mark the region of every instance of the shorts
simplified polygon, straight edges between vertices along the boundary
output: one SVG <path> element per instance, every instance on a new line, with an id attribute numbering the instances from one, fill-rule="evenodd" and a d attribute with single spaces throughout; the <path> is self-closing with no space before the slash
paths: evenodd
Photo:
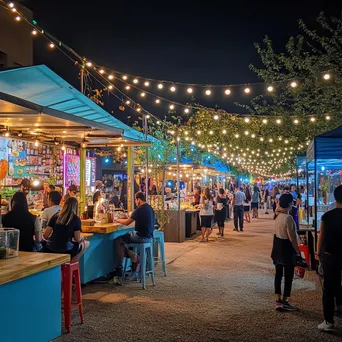
<path id="1" fill-rule="evenodd" d="M 250 211 L 250 207 L 251 206 L 247 205 L 242 206 L 244 207 L 244 212 L 249 212 Z"/>
<path id="2" fill-rule="evenodd" d="M 47 247 L 46 243 L 43 244 L 43 252 L 46 253 L 66 254 L 69 254 L 71 258 L 72 259 L 82 251 L 82 244 L 77 243 L 72 241 L 73 247 L 70 249 L 65 251 L 61 251 L 57 252 L 52 250 Z"/>
<path id="3" fill-rule="evenodd" d="M 151 240 L 150 238 L 140 237 L 136 231 L 132 231 L 134 232 L 125 233 L 127 234 L 122 235 L 122 239 L 125 244 L 131 244 L 131 243 L 135 244 L 151 242 Z"/>
<path id="4" fill-rule="evenodd" d="M 257 202 L 254 203 L 253 201 L 251 204 L 251 209 L 255 209 L 254 208 L 258 209 L 259 203 Z"/>
<path id="5" fill-rule="evenodd" d="M 207 228 L 211 228 L 212 226 L 212 221 L 213 217 L 212 215 L 210 216 L 200 216 L 201 226 L 202 227 Z"/>

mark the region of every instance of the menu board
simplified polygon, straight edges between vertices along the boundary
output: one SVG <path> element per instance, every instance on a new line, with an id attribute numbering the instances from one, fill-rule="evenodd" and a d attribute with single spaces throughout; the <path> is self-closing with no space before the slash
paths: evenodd
<path id="1" fill-rule="evenodd" d="M 95 186 L 96 178 L 96 158 L 87 157 L 86 160 L 86 186 Z"/>
<path id="2" fill-rule="evenodd" d="M 35 146 L 34 142 L 29 142 L 16 140 L 7 139 L 8 155 L 8 165 L 9 163 L 8 174 L 9 176 L 15 178 L 32 177 L 36 175 L 44 177 L 48 177 L 53 168 L 52 149 L 50 146 L 39 144 L 39 146 Z"/>
<path id="3" fill-rule="evenodd" d="M 80 157 L 76 155 L 69 154 L 65 154 L 64 161 L 65 172 L 64 177 L 64 187 L 68 187 L 73 184 L 79 186 L 80 184 Z"/>

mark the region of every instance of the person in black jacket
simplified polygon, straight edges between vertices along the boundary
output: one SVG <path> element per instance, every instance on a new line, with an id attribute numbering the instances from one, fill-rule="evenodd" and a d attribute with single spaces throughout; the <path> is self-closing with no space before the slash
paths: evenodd
<path id="1" fill-rule="evenodd" d="M 26 197 L 24 193 L 19 191 L 14 194 L 11 203 L 11 211 L 4 215 L 2 221 L 3 227 L 12 228 L 18 229 L 20 231 L 19 242 L 19 251 L 25 251 L 30 252 L 35 251 L 39 250 L 39 245 L 42 239 L 42 234 L 40 221 L 36 216 L 31 214 L 28 209 L 28 205 Z"/>

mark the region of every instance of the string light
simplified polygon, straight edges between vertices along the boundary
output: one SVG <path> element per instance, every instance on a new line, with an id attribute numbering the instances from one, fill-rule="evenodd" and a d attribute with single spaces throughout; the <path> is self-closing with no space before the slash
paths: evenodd
<path id="1" fill-rule="evenodd" d="M 129 105 L 130 103 L 129 99 L 128 101 L 127 99 L 126 104 Z"/>
<path id="2" fill-rule="evenodd" d="M 311 122 L 315 122 L 317 120 L 313 117 L 311 117 L 310 120 Z"/>
<path id="3" fill-rule="evenodd" d="M 212 130 L 208 132 L 210 133 L 208 134 L 213 135 L 213 131 Z"/>
<path id="4" fill-rule="evenodd" d="M 160 99 L 156 99 L 155 102 L 155 103 L 159 104 L 160 103 Z"/>
<path id="5" fill-rule="evenodd" d="M 250 121 L 250 119 L 249 118 L 245 118 L 244 121 L 245 123 L 249 123 Z"/>
<path id="6" fill-rule="evenodd" d="M 133 83 L 136 84 L 138 84 L 139 80 L 138 82 L 138 79 L 133 79 Z"/>
<path id="7" fill-rule="evenodd" d="M 239 134 L 235 134 L 235 138 L 239 138 Z"/>
<path id="8" fill-rule="evenodd" d="M 218 115 L 214 115 L 213 119 L 214 117 L 214 120 L 218 120 L 219 118 L 219 116 Z"/>
<path id="9" fill-rule="evenodd" d="M 20 21 L 21 19 L 21 17 L 20 16 L 16 16 L 15 19 L 16 21 Z"/>
<path id="10" fill-rule="evenodd" d="M 279 119 L 277 119 L 276 122 L 277 124 L 281 124 L 282 121 Z"/>
<path id="11" fill-rule="evenodd" d="M 53 44 L 52 41 L 49 45 L 49 46 L 51 49 L 55 48 L 54 42 Z"/>
<path id="12" fill-rule="evenodd" d="M 296 81 L 292 81 L 294 82 L 291 82 L 290 86 L 293 88 L 295 88 L 299 85 L 298 84 Z"/>
<path id="13" fill-rule="evenodd" d="M 110 84 L 108 87 L 109 90 L 112 90 L 113 88 L 112 84 L 111 86 Z"/>
<path id="14" fill-rule="evenodd" d="M 245 131 L 244 133 L 247 137 L 249 135 L 249 131 Z"/>
<path id="15" fill-rule="evenodd" d="M 205 92 L 205 93 L 207 96 L 211 95 L 211 90 L 207 89 Z"/>
<path id="16" fill-rule="evenodd" d="M 175 107 L 172 103 L 169 107 L 172 111 Z"/>
<path id="17" fill-rule="evenodd" d="M 123 80 L 127 80 L 128 79 L 127 75 L 123 75 L 122 78 Z"/>
<path id="18" fill-rule="evenodd" d="M 145 115 L 146 119 L 150 119 L 150 115 L 146 115 L 146 117 Z"/>
<path id="19" fill-rule="evenodd" d="M 102 69 L 100 69 L 99 72 L 100 74 L 104 74 L 106 72 Z"/>
<path id="20" fill-rule="evenodd" d="M 189 87 L 187 90 L 187 91 L 190 95 L 193 91 L 193 89 Z"/>
<path id="21" fill-rule="evenodd" d="M 140 97 L 145 97 L 146 95 L 145 91 L 144 93 L 143 91 L 140 95 L 142 96 Z"/>
<path id="22" fill-rule="evenodd" d="M 139 112 L 141 111 L 141 108 L 139 107 L 135 110 Z"/>
<path id="23" fill-rule="evenodd" d="M 254 133 L 250 136 L 253 138 L 257 137 L 256 136 Z"/>
<path id="24" fill-rule="evenodd" d="M 248 94 L 251 92 L 250 88 L 246 87 L 244 90 L 245 93 Z"/>
<path id="25" fill-rule="evenodd" d="M 147 81 L 145 81 L 144 84 L 145 87 L 147 87 L 151 84 Z"/>
<path id="26" fill-rule="evenodd" d="M 225 129 L 221 132 L 224 134 L 228 133 L 227 132 L 227 130 Z"/>
<path id="27" fill-rule="evenodd" d="M 326 73 L 326 75 L 325 73 L 323 77 L 324 79 L 325 80 L 329 80 L 331 78 L 330 74 Z"/>
<path id="28" fill-rule="evenodd" d="M 197 132 L 197 135 L 200 135 L 201 133 L 201 131 L 199 129 Z"/>
<path id="29" fill-rule="evenodd" d="M 274 89 L 273 86 L 268 86 L 267 90 L 269 91 L 267 92 L 273 92 Z"/>
<path id="30" fill-rule="evenodd" d="M 330 120 L 331 118 L 329 115 L 325 117 L 326 120 Z"/>
<path id="31" fill-rule="evenodd" d="M 91 67 L 92 65 L 92 63 L 91 62 L 87 62 L 86 65 L 86 66 Z"/>
<path id="32" fill-rule="evenodd" d="M 11 8 L 15 7 L 14 6 L 14 3 L 12 2 L 11 2 L 7 5 Z"/>
<path id="33" fill-rule="evenodd" d="M 297 120 L 296 118 L 293 122 L 295 123 L 293 124 L 298 124 L 299 122 L 298 118 Z"/>
<path id="34" fill-rule="evenodd" d="M 124 88 L 127 90 L 130 90 L 131 87 L 128 85 Z"/>
<path id="35" fill-rule="evenodd" d="M 188 114 L 190 110 L 187 108 L 185 108 L 184 111 L 187 115 Z"/>
<path id="36" fill-rule="evenodd" d="M 34 35 L 37 35 L 37 30 L 33 29 L 35 30 L 32 30 L 31 34 L 32 32 L 32 35 L 36 36 Z"/>
<path id="37" fill-rule="evenodd" d="M 263 124 L 267 124 L 268 122 L 268 120 L 267 119 L 263 119 L 262 122 Z"/>
<path id="38" fill-rule="evenodd" d="M 175 92 L 176 91 L 176 87 L 175 86 L 171 86 L 170 89 L 171 92 Z"/>
<path id="39" fill-rule="evenodd" d="M 163 89 L 163 84 L 159 83 L 161 84 L 158 84 L 158 88 L 161 89 Z"/>

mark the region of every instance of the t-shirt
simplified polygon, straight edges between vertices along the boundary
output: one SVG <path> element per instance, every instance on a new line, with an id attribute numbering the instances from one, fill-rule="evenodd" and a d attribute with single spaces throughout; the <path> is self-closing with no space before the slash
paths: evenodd
<path id="1" fill-rule="evenodd" d="M 259 191 L 254 191 L 253 194 L 252 203 L 257 203 L 259 202 L 259 198 L 260 194 Z"/>
<path id="2" fill-rule="evenodd" d="M 54 205 L 54 206 L 44 209 L 44 210 L 41 217 L 42 226 L 44 226 L 44 221 L 46 226 L 47 225 L 52 217 L 58 212 L 60 211 L 62 207 L 58 205 Z"/>
<path id="3" fill-rule="evenodd" d="M 246 197 L 244 193 L 240 191 L 237 191 L 234 196 L 235 200 L 234 204 L 235 206 L 239 206 L 243 205 L 243 204 L 246 199 Z"/>
<path id="4" fill-rule="evenodd" d="M 342 257 L 342 208 L 336 208 L 325 213 L 322 217 L 322 221 L 324 222 L 325 230 L 325 234 L 323 244 L 323 251 L 337 257 Z"/>
<path id="5" fill-rule="evenodd" d="M 136 208 L 132 214 L 131 217 L 135 222 L 135 230 L 140 237 L 145 238 L 153 238 L 153 234 L 155 222 L 155 216 L 154 211 L 150 205 L 146 203 L 145 203 Z"/>
<path id="6" fill-rule="evenodd" d="M 72 240 L 75 231 L 81 231 L 81 221 L 79 217 L 74 215 L 70 222 L 66 225 L 59 224 L 57 223 L 58 213 L 49 220 L 48 226 L 52 228 L 52 233 L 47 242 L 47 247 L 52 251 L 59 253 L 71 250 L 73 247 Z"/>
<path id="7" fill-rule="evenodd" d="M 289 239 L 288 235 L 287 230 L 288 229 L 290 233 L 293 240 L 297 240 L 296 230 L 296 226 L 295 221 L 294 221 L 292 216 L 287 214 L 281 213 L 279 213 L 274 222 L 275 232 L 275 234 L 278 238 L 283 239 Z"/>

